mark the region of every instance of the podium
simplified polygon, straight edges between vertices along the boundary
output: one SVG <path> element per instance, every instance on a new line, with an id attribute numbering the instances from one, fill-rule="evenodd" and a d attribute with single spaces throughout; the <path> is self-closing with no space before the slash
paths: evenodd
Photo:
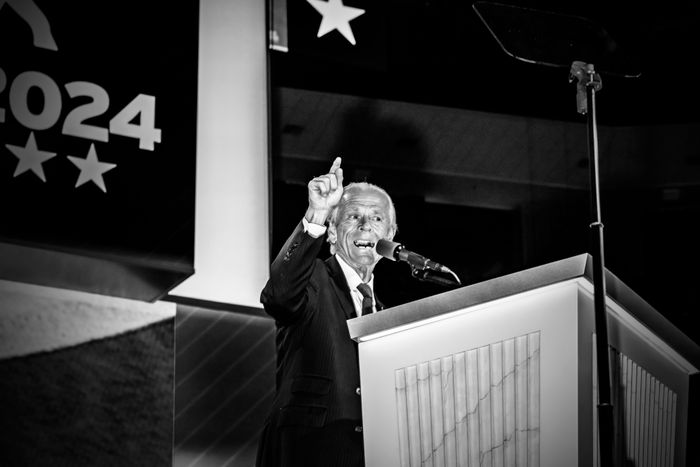
<path id="1" fill-rule="evenodd" d="M 583 254 L 437 295 L 348 321 L 350 336 L 358 341 L 366 465 L 370 467 L 411 466 L 559 466 L 598 465 L 596 368 L 592 257 Z M 685 466 L 691 379 L 697 380 L 700 367 L 700 347 L 606 269 L 606 302 L 616 445 L 616 465 Z"/>

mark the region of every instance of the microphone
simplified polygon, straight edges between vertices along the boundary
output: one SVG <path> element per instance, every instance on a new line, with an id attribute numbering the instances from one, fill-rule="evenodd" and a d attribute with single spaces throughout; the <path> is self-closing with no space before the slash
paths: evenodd
<path id="1" fill-rule="evenodd" d="M 450 274 L 455 277 L 457 283 L 461 283 L 456 275 L 447 267 L 406 249 L 403 245 L 395 242 L 384 239 L 379 239 L 376 245 L 376 250 L 378 254 L 393 261 L 401 261 L 406 262 L 415 270 L 430 270 Z"/>

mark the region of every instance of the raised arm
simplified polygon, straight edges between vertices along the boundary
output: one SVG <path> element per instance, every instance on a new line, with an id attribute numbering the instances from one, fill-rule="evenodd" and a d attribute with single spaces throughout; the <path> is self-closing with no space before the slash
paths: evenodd
<path id="1" fill-rule="evenodd" d="M 261 301 L 270 315 L 281 321 L 292 321 L 305 309 L 307 298 L 307 287 L 315 266 L 317 256 L 324 243 L 324 236 L 316 237 L 304 231 L 300 223 L 285 244 L 273 262 L 270 271 L 270 277 L 261 295 Z M 336 157 L 328 173 L 313 178 L 308 184 L 308 206 L 304 217 L 311 224 L 324 225 L 330 213 L 340 200 L 343 192 L 343 170 L 341 166 L 341 157 Z"/>
<path id="2" fill-rule="evenodd" d="M 343 193 L 343 170 L 341 167 L 342 158 L 336 157 L 328 173 L 322 175 L 314 178 L 307 184 L 308 192 L 308 206 L 305 217 L 308 222 L 321 225 L 324 225 L 331 211 L 339 202 Z"/>

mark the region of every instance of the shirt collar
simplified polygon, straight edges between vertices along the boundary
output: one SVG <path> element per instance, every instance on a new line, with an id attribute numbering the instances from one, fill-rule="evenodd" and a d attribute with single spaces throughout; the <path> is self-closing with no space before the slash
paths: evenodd
<path id="1" fill-rule="evenodd" d="M 359 274 L 338 255 L 336 253 L 335 257 L 339 264 L 342 270 L 348 284 L 350 290 L 356 290 L 357 285 L 363 282 Z M 374 275 L 372 274 L 367 284 L 374 290 L 373 283 Z"/>

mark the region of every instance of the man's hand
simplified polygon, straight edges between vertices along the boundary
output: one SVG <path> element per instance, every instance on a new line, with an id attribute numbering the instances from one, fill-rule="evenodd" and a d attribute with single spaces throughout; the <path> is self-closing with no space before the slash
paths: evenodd
<path id="1" fill-rule="evenodd" d="M 305 216 L 307 221 L 316 224 L 323 225 L 332 209 L 339 203 L 343 192 L 343 170 L 341 167 L 342 157 L 336 157 L 328 173 L 314 178 L 308 184 L 308 195 L 309 205 Z"/>

